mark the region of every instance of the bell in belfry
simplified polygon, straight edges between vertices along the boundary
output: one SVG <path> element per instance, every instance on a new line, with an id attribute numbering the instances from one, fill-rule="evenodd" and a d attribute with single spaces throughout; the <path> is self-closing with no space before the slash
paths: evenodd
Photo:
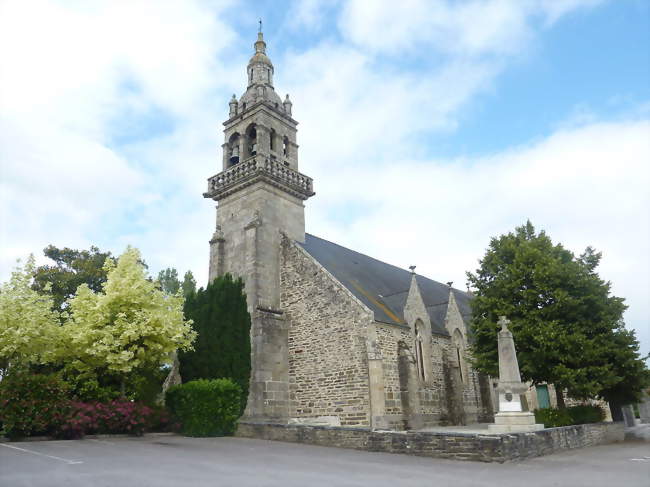
<path id="1" fill-rule="evenodd" d="M 231 156 L 229 161 L 231 165 L 237 164 L 239 161 L 239 148 L 236 144 L 232 149 L 232 151 Z"/>

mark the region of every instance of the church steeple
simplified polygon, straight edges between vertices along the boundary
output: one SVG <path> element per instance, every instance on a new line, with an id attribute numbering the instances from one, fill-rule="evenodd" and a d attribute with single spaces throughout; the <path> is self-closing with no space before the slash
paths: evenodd
<path id="1" fill-rule="evenodd" d="M 289 408 L 287 355 L 288 325 L 281 311 L 281 291 L 282 245 L 285 239 L 305 242 L 304 202 L 314 194 L 312 179 L 298 171 L 298 146 L 296 142 L 297 123 L 291 116 L 292 104 L 288 97 L 283 101 L 273 88 L 273 66 L 266 53 L 266 45 L 260 28 L 253 55 L 248 64 L 248 79 L 246 91 L 238 100 L 234 96 L 228 103 L 228 118 L 224 123 L 223 170 L 208 179 L 208 188 L 203 196 L 218 202 L 216 227 L 210 242 L 210 260 L 209 279 L 228 273 L 244 280 L 248 307 L 251 316 L 252 358 L 250 391 L 245 417 L 286 420 Z"/>
<path id="2" fill-rule="evenodd" d="M 257 40 L 254 45 L 255 51 L 248 64 L 247 70 L 248 74 L 248 86 L 257 84 L 273 86 L 273 76 L 274 68 L 272 62 L 266 54 L 266 44 L 263 38 L 263 33 L 259 31 Z"/>
<path id="3" fill-rule="evenodd" d="M 296 142 L 296 129 L 297 123 L 292 117 L 292 105 L 288 93 L 283 101 L 275 91 L 273 84 L 274 67 L 266 52 L 266 45 L 261 28 L 257 35 L 257 40 L 254 44 L 255 51 L 247 66 L 248 79 L 246 92 L 238 99 L 234 96 L 229 102 L 229 117 L 226 123 L 223 162 L 223 171 L 257 155 L 263 156 L 293 170 L 298 170 L 298 146 Z"/>
<path id="4" fill-rule="evenodd" d="M 238 233 L 251 222 L 266 221 L 263 232 L 273 232 L 273 240 L 279 237 L 281 231 L 296 241 L 304 241 L 304 211 L 303 202 L 314 194 L 311 178 L 298 172 L 297 122 L 292 118 L 292 103 L 287 94 L 283 101 L 275 91 L 272 83 L 273 65 L 266 53 L 267 46 L 260 28 L 254 45 L 255 51 L 247 66 L 249 78 L 246 90 L 238 100 L 234 94 L 228 103 L 228 118 L 224 123 L 224 134 L 222 171 L 209 179 L 208 190 L 204 196 L 219 202 L 217 230 L 213 239 L 210 279 L 227 271 L 242 276 L 249 272 L 239 268 L 235 257 L 242 249 L 233 250 L 233 254 L 229 255 L 228 242 L 240 241 Z M 247 289 L 249 296 L 257 295 L 265 301 L 276 291 Z M 235 223 L 236 217 L 242 219 L 240 228 Z"/>

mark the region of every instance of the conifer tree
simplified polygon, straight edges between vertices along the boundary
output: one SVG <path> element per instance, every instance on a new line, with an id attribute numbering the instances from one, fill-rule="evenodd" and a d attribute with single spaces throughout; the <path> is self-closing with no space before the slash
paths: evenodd
<path id="1" fill-rule="evenodd" d="M 196 292 L 196 281 L 191 271 L 189 270 L 184 274 L 184 278 L 181 287 L 183 294 L 186 298 L 191 294 Z"/>
<path id="2" fill-rule="evenodd" d="M 180 370 L 181 376 L 184 382 L 197 379 L 230 378 L 242 387 L 244 403 L 248 392 L 250 372 L 250 316 L 247 309 L 244 285 L 241 279 L 233 280 L 231 275 L 227 274 L 214 279 L 205 289 L 201 288 L 195 293 L 191 293 L 186 299 L 184 310 L 186 318 L 191 319 L 198 335 L 194 345 L 194 351 L 179 352 Z"/>

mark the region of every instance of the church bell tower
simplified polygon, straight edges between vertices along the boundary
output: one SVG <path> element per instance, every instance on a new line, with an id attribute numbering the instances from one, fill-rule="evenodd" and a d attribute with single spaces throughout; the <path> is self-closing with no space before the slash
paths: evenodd
<path id="1" fill-rule="evenodd" d="M 245 417 L 285 419 L 288 409 L 288 392 L 287 330 L 280 305 L 280 244 L 282 235 L 299 242 L 305 240 L 304 201 L 314 194 L 312 180 L 298 171 L 298 146 L 296 142 L 297 123 L 292 117 L 292 103 L 287 95 L 283 101 L 275 91 L 273 84 L 274 67 L 266 52 L 266 45 L 261 30 L 254 45 L 255 51 L 247 66 L 247 89 L 239 99 L 233 96 L 229 103 L 229 117 L 224 123 L 222 171 L 208 179 L 208 189 L 203 196 L 217 201 L 216 227 L 210 243 L 209 281 L 227 272 L 244 280 L 248 307 L 251 316 L 252 360 L 251 387 Z"/>

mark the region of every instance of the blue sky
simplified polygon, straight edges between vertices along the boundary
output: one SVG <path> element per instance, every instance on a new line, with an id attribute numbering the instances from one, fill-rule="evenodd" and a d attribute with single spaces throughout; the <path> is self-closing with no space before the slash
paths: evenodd
<path id="1" fill-rule="evenodd" d="M 306 203 L 307 231 L 403 267 L 413 264 L 426 276 L 464 288 L 466 270 L 474 270 L 491 237 L 511 230 L 528 218 L 576 253 L 591 244 L 604 253 L 600 273 L 630 305 L 625 321 L 638 332 L 644 353 L 650 352 L 650 230 L 649 225 L 650 143 L 650 3 L 640 0 L 449 0 L 251 1 L 87 2 L 32 0 L 1 0 L 0 5 L 0 174 L 1 226 L 0 279 L 6 279 L 16 258 L 37 254 L 48 244 L 81 248 L 94 244 L 119 254 L 128 243 L 140 248 L 153 273 L 166 266 L 192 270 L 202 284 L 207 277 L 208 244 L 214 223 L 214 203 L 201 198 L 208 177 L 219 171 L 222 121 L 226 118 L 228 98 L 245 90 L 245 70 L 261 16 L 279 95 L 290 92 L 299 126 L 300 170 L 314 179 L 317 195 Z"/>

